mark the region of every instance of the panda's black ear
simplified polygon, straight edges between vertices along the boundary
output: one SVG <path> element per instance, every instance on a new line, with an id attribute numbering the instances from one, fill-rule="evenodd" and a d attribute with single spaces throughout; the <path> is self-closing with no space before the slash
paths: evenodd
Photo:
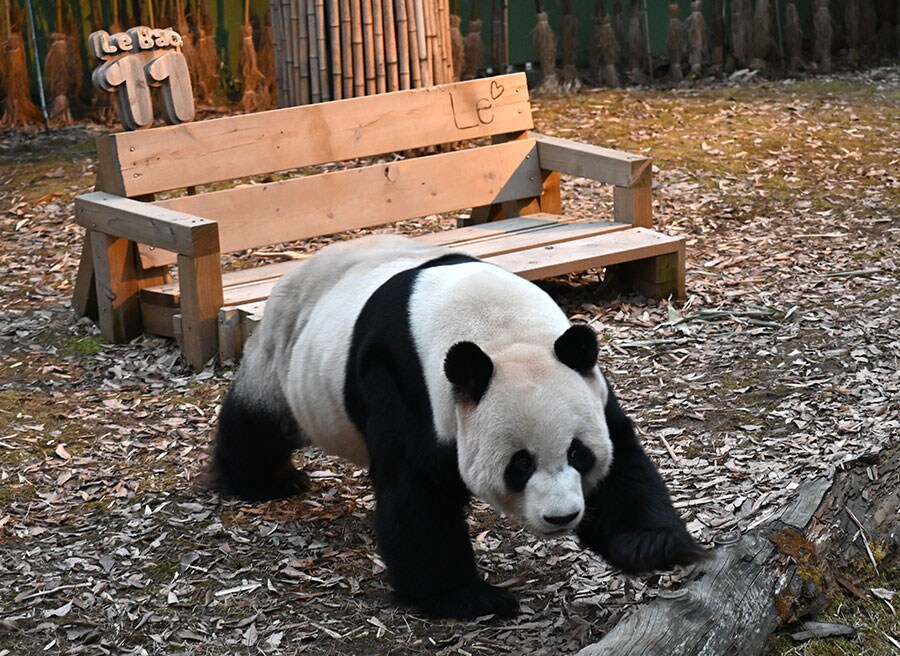
<path id="1" fill-rule="evenodd" d="M 589 374 L 597 364 L 598 356 L 598 350 L 597 337 L 594 331 L 586 324 L 575 324 L 568 329 L 555 341 L 554 350 L 557 358 L 564 364 L 583 375 Z"/>
<path id="2" fill-rule="evenodd" d="M 446 354 L 444 362 L 444 372 L 457 394 L 468 400 L 478 403 L 487 389 L 493 372 L 493 363 L 489 356 L 482 351 L 477 345 L 471 342 L 459 342 L 451 347 Z"/>

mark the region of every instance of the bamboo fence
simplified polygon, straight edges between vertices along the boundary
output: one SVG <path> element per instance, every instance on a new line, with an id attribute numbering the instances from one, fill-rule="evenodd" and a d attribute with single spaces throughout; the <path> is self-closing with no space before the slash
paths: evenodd
<path id="1" fill-rule="evenodd" d="M 291 106 L 407 89 L 452 81 L 460 72 L 454 72 L 451 45 L 449 0 L 270 0 L 269 6 L 272 20 L 279 106 Z"/>

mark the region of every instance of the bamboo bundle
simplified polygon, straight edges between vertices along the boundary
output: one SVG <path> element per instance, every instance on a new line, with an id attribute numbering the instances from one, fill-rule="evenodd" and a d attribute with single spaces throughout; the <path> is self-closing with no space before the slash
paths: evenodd
<path id="1" fill-rule="evenodd" d="M 458 81 L 462 77 L 464 61 L 464 41 L 461 29 L 461 18 L 455 14 L 450 15 L 450 22 L 451 32 L 450 39 L 452 55 L 453 79 Z"/>
<path id="2" fill-rule="evenodd" d="M 366 95 L 366 86 L 364 60 L 364 53 L 362 17 L 362 0 L 351 0 L 350 4 L 351 12 L 353 78 L 354 84 L 354 95 L 358 97 Z"/>
<path id="3" fill-rule="evenodd" d="M 422 73 L 422 68 L 420 64 L 420 55 L 418 33 L 418 27 L 416 23 L 415 0 L 405 0 L 407 21 L 408 25 L 410 70 L 411 74 L 412 86 L 416 88 L 423 86 Z"/>
<path id="4" fill-rule="evenodd" d="M 344 98 L 343 87 L 343 80 L 341 42 L 341 18 L 338 0 L 328 0 L 327 11 L 328 17 L 331 75 L 331 82 L 333 98 L 337 100 Z"/>
<path id="5" fill-rule="evenodd" d="M 789 0 L 785 9 L 785 43 L 790 63 L 790 72 L 795 73 L 801 71 L 804 67 L 802 57 L 802 41 L 803 35 L 798 10 L 794 1 Z"/>
<path id="6" fill-rule="evenodd" d="M 676 84 L 682 80 L 682 63 L 684 48 L 684 27 L 679 17 L 679 9 L 678 4 L 669 4 L 669 19 L 667 31 L 667 51 L 670 63 L 669 79 Z"/>
<path id="7" fill-rule="evenodd" d="M 387 82 L 387 91 L 393 91 L 400 90 L 399 69 L 397 38 L 397 24 L 395 23 L 394 4 L 393 0 L 385 0 L 383 11 L 385 43 L 385 55 Z"/>
<path id="8" fill-rule="evenodd" d="M 642 83 L 646 80 L 643 71 L 643 67 L 645 60 L 645 49 L 646 39 L 641 18 L 640 5 L 637 0 L 632 0 L 630 7 L 630 13 L 628 27 L 628 64 L 629 74 L 635 82 Z"/>
<path id="9" fill-rule="evenodd" d="M 414 21 L 416 33 L 419 67 L 421 74 L 421 86 L 430 86 L 433 82 L 428 50 L 427 35 L 423 3 L 424 0 L 412 0 L 414 12 Z"/>
<path id="10" fill-rule="evenodd" d="M 441 51 L 438 24 L 438 20 L 435 8 L 434 0 L 422 0 L 424 12 L 428 66 L 431 82 L 434 84 L 442 84 L 444 81 L 444 73 L 446 69 L 445 61 Z"/>
<path id="11" fill-rule="evenodd" d="M 70 42 L 63 30 L 62 1 L 57 0 L 56 7 L 56 31 L 51 36 L 52 42 L 44 62 L 45 83 L 51 100 L 51 106 L 48 123 L 52 126 L 61 126 L 74 124 L 74 120 L 71 113 L 68 93 L 71 87 L 69 63 L 73 56 L 69 46 Z"/>
<path id="12" fill-rule="evenodd" d="M 310 40 L 315 39 L 316 60 L 318 64 L 318 70 L 313 69 L 311 77 L 317 76 L 321 101 L 328 101 L 332 98 L 330 90 L 328 50 L 327 39 L 327 30 L 324 0 L 315 0 L 314 14 L 315 20 L 315 31 L 310 33 Z"/>
<path id="13" fill-rule="evenodd" d="M 184 0 L 177 0 L 174 24 L 175 30 L 182 38 L 182 44 L 180 49 L 187 65 L 193 92 L 196 98 L 198 91 L 198 57 L 193 34 L 190 29 L 187 19 L 184 6 Z M 100 92 L 108 96 L 109 94 L 105 92 Z M 118 3 L 114 2 L 114 6 Z"/>
<path id="14" fill-rule="evenodd" d="M 341 54 L 342 76 L 342 96 L 349 98 L 354 96 L 353 50 L 352 37 L 352 26 L 350 0 L 340 0 L 340 38 Z"/>
<path id="15" fill-rule="evenodd" d="M 375 87 L 376 93 L 384 93 L 387 89 L 387 79 L 385 56 L 384 23 L 382 0 L 374 0 L 372 6 L 372 10 L 375 64 Z"/>
<path id="16" fill-rule="evenodd" d="M 244 22 L 241 28 L 242 44 L 239 60 L 239 67 L 242 83 L 241 108 L 246 112 L 252 112 L 267 108 L 269 104 L 268 91 L 264 77 L 259 69 L 257 55 L 253 41 L 253 29 L 250 20 L 250 0 L 244 0 Z"/>
<path id="17" fill-rule="evenodd" d="M 372 0 L 362 0 L 361 4 L 362 14 L 363 38 L 364 67 L 365 75 L 365 92 L 367 96 L 376 93 L 376 84 L 374 33 Z"/>
<path id="18" fill-rule="evenodd" d="M 452 82 L 456 79 L 453 60 L 452 40 L 450 22 L 450 12 L 447 0 L 437 0 L 436 13 L 438 36 L 437 42 L 440 49 L 441 60 L 443 68 L 443 76 L 444 82 Z"/>
<path id="19" fill-rule="evenodd" d="M 817 0 L 814 18 L 814 50 L 816 59 L 822 72 L 827 73 L 831 73 L 831 51 L 833 31 L 832 33 L 831 17 L 828 4 L 828 0 Z"/>
<path id="20" fill-rule="evenodd" d="M 412 87 L 411 68 L 410 66 L 411 54 L 409 34 L 409 24 L 406 7 L 406 0 L 395 0 L 396 33 L 398 40 L 398 59 L 399 65 L 398 69 L 399 77 L 400 89 L 408 89 Z"/>
<path id="21" fill-rule="evenodd" d="M 706 59 L 708 41 L 706 23 L 702 11 L 702 2 L 696 0 L 691 3 L 691 14 L 688 19 L 686 24 L 689 50 L 688 55 L 689 62 L 691 69 L 691 75 L 695 77 L 700 74 L 704 60 Z"/>

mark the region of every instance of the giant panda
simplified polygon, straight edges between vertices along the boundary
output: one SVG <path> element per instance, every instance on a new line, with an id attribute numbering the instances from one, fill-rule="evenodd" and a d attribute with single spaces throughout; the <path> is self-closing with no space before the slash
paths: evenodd
<path id="1" fill-rule="evenodd" d="M 519 606 L 512 593 L 488 583 L 477 572 L 464 513 L 473 495 L 545 538 L 575 532 L 581 543 L 624 571 L 636 572 L 692 563 L 704 555 L 675 512 L 666 488 L 598 366 L 598 342 L 592 328 L 573 324 L 541 288 L 495 265 L 444 248 L 432 247 L 398 236 L 375 236 L 327 246 L 278 282 L 267 303 L 264 320 L 249 341 L 233 383 L 222 404 L 211 457 L 210 482 L 220 492 L 253 501 L 280 498 L 305 492 L 310 479 L 291 463 L 292 451 L 309 443 L 368 469 L 376 497 L 375 532 L 391 586 L 400 601 L 434 617 L 514 616 Z"/>

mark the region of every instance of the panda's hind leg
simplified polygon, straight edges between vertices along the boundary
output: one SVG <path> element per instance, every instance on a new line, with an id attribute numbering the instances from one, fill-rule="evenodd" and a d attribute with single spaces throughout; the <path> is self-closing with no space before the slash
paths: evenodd
<path id="1" fill-rule="evenodd" d="M 260 501 L 283 498 L 301 494 L 309 488 L 309 476 L 295 467 L 291 460 L 292 452 L 305 442 L 298 426 L 284 400 L 268 398 L 264 401 L 241 393 L 237 384 L 228 391 L 222 405 L 208 475 L 209 486 L 223 494 L 253 501 Z"/>

